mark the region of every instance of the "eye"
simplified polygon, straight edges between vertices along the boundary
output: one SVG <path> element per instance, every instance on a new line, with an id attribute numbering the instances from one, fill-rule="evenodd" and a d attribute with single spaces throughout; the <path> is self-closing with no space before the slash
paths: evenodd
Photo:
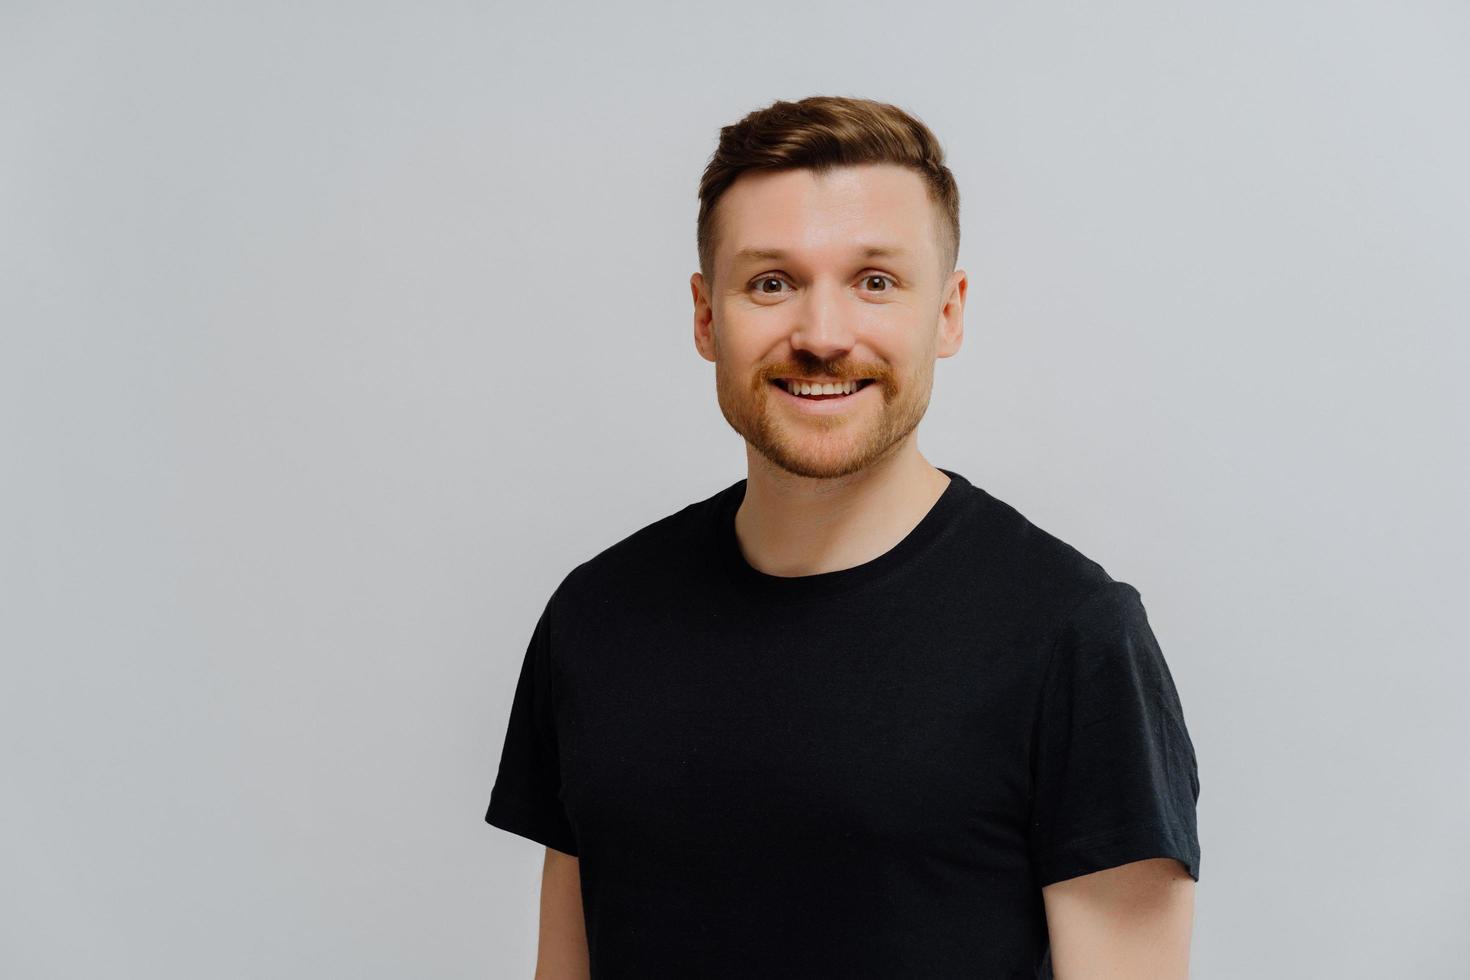
<path id="1" fill-rule="evenodd" d="M 780 298 L 783 294 L 782 285 L 789 285 L 794 288 L 783 273 L 767 273 L 756 277 L 748 282 L 745 289 L 748 294 L 776 298 Z"/>
<path id="2" fill-rule="evenodd" d="M 870 274 L 863 277 L 864 283 L 873 291 L 878 292 L 889 291 L 892 287 L 897 285 L 896 281 L 887 275 L 879 274 Z M 874 282 L 884 285 L 874 288 Z"/>

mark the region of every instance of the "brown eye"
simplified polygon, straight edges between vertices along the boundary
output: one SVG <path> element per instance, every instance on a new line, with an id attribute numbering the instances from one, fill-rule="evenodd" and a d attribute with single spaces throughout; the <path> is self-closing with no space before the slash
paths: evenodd
<path id="1" fill-rule="evenodd" d="M 889 277 L 875 274 L 865 277 L 866 284 L 874 291 L 887 291 L 886 283 L 890 282 Z M 874 287 L 873 283 L 879 283 L 879 286 Z"/>
<path id="2" fill-rule="evenodd" d="M 766 277 L 758 281 L 758 287 L 760 291 L 765 293 L 778 292 L 783 281 L 775 277 Z M 767 284 L 773 283 L 777 284 L 774 290 L 764 288 Z"/>

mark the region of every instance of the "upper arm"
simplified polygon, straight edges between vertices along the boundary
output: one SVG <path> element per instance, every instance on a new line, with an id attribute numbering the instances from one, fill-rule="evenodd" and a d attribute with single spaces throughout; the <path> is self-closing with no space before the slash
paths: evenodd
<path id="1" fill-rule="evenodd" d="M 1187 978 L 1196 882 L 1177 859 L 1154 857 L 1056 882 L 1042 888 L 1051 948 L 1053 974 L 1059 980 L 1183 980 Z"/>
<path id="2" fill-rule="evenodd" d="M 561 796 L 562 784 L 558 728 L 556 671 L 553 664 L 553 621 L 558 592 L 553 593 L 538 619 L 523 656 L 512 699 L 498 770 L 485 816 L 487 823 L 573 856 L 578 850 L 575 830 Z"/>
<path id="3" fill-rule="evenodd" d="M 543 870 L 540 900 L 540 922 L 535 980 L 589 980 L 590 971 L 580 884 L 579 858 L 547 846 Z"/>

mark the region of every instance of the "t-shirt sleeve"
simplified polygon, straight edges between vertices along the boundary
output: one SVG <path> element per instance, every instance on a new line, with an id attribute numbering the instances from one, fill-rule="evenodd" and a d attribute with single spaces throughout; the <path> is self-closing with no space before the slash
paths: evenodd
<path id="1" fill-rule="evenodd" d="M 498 769 L 485 818 L 487 823 L 574 856 L 578 854 L 576 836 L 560 796 L 560 764 L 555 723 L 551 638 L 551 622 L 558 595 L 553 593 L 537 622 L 524 655 L 511 706 Z"/>
<path id="2" fill-rule="evenodd" d="M 1075 607 L 1057 635 L 1045 676 L 1035 731 L 1030 849 L 1039 886 L 1148 858 L 1169 857 L 1178 859 L 1197 882 L 1200 857 L 1196 818 L 1199 785 L 1195 755 L 1176 688 L 1136 588 L 1111 580 Z"/>

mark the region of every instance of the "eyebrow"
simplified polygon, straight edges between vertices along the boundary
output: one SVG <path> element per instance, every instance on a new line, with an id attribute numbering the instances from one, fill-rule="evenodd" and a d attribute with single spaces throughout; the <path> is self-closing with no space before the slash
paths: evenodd
<path id="1" fill-rule="evenodd" d="M 735 252 L 734 262 L 757 261 L 780 261 L 789 257 L 790 253 L 781 249 L 769 248 L 747 247 Z M 896 246 L 884 245 L 867 245 L 861 249 L 860 255 L 864 258 L 880 257 L 901 258 L 909 254 L 907 250 Z"/>

